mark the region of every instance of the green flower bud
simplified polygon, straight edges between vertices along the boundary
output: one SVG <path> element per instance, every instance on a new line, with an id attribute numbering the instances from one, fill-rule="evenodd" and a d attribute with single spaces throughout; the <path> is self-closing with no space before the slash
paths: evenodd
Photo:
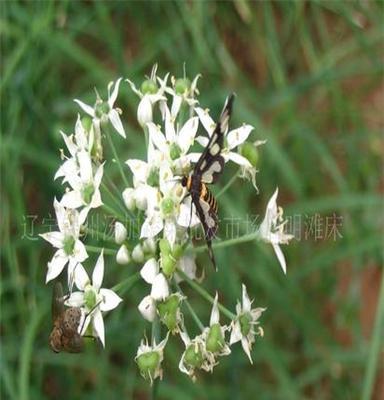
<path id="1" fill-rule="evenodd" d="M 190 89 L 191 85 L 191 83 L 189 79 L 187 78 L 180 78 L 176 80 L 174 88 L 175 88 L 175 92 L 180 95 L 184 94 L 184 93 Z"/>
<path id="2" fill-rule="evenodd" d="M 174 212 L 175 206 L 174 202 L 172 198 L 164 198 L 161 203 L 161 208 L 162 212 L 165 216 L 169 216 L 170 215 Z"/>
<path id="3" fill-rule="evenodd" d="M 170 151 L 170 157 L 172 160 L 176 160 L 177 159 L 181 156 L 181 150 L 179 146 L 175 143 L 171 143 L 169 153 Z"/>
<path id="4" fill-rule="evenodd" d="M 176 331 L 179 317 L 178 314 L 179 307 L 181 300 L 180 296 L 176 294 L 170 296 L 165 300 L 157 304 L 157 308 L 159 313 L 160 319 L 168 329 L 170 332 Z"/>
<path id="5" fill-rule="evenodd" d="M 167 278 L 170 278 L 173 274 L 175 272 L 176 266 L 176 260 L 171 256 L 162 256 L 161 260 L 161 264 L 162 270 L 164 274 Z"/>
<path id="6" fill-rule="evenodd" d="M 153 80 L 152 79 L 148 79 L 144 81 L 143 82 L 141 86 L 141 92 L 144 94 L 153 94 L 157 93 L 158 89 L 157 83 Z"/>
<path id="7" fill-rule="evenodd" d="M 241 147 L 241 155 L 245 157 L 251 164 L 252 166 L 256 167 L 259 158 L 259 154 L 256 146 L 249 142 L 245 142 Z"/>
<path id="8" fill-rule="evenodd" d="M 96 294 L 93 288 L 88 288 L 90 289 L 86 289 L 84 295 L 84 299 L 85 305 L 88 310 L 92 310 L 96 305 Z"/>
<path id="9" fill-rule="evenodd" d="M 148 185 L 153 186 L 159 186 L 159 171 L 156 169 L 152 169 L 149 174 L 147 181 Z"/>
<path id="10" fill-rule="evenodd" d="M 141 374 L 145 379 L 149 379 L 152 380 L 152 378 L 156 376 L 157 369 L 159 368 L 160 364 L 160 354 L 156 351 L 151 351 L 141 354 L 136 360 L 137 364 L 139 368 Z"/>
<path id="11" fill-rule="evenodd" d="M 63 248 L 66 255 L 70 255 L 73 254 L 75 244 L 75 240 L 74 237 L 70 236 L 66 236 L 63 242 Z"/>
<path id="12" fill-rule="evenodd" d="M 87 204 L 91 203 L 92 197 L 95 191 L 95 189 L 93 183 L 89 183 L 82 188 L 82 197 L 85 203 Z"/>
<path id="13" fill-rule="evenodd" d="M 219 325 L 218 323 L 211 326 L 207 336 L 206 343 L 206 349 L 209 351 L 213 353 L 217 353 L 218 352 L 222 349 L 225 344 L 225 340 L 223 335 L 222 332 L 220 324 Z"/>
<path id="14" fill-rule="evenodd" d="M 91 129 L 92 125 L 92 119 L 88 116 L 84 116 L 81 120 L 83 127 L 88 133 Z"/>
<path id="15" fill-rule="evenodd" d="M 249 313 L 245 313 L 240 316 L 239 319 L 241 330 L 242 335 L 247 336 L 251 329 L 251 325 L 252 317 Z"/>
<path id="16" fill-rule="evenodd" d="M 168 256 L 171 252 L 171 248 L 170 244 L 167 239 L 163 238 L 161 240 L 160 238 L 159 244 L 160 252 L 162 256 Z"/>
<path id="17" fill-rule="evenodd" d="M 200 345 L 192 344 L 186 349 L 185 353 L 184 360 L 186 364 L 193 368 L 200 368 L 202 365 L 204 360 L 202 351 L 200 347 Z"/>

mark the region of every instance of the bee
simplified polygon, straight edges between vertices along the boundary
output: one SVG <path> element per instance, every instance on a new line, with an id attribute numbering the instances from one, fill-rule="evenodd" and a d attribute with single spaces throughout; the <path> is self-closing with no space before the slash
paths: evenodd
<path id="1" fill-rule="evenodd" d="M 78 307 L 70 307 L 65 309 L 64 303 L 65 299 L 61 283 L 56 282 L 53 288 L 52 305 L 52 310 L 53 328 L 49 338 L 49 344 L 52 350 L 57 353 L 63 351 L 71 353 L 78 353 L 83 351 L 84 345 L 84 340 L 78 331 L 81 319 L 81 309 Z"/>
<path id="2" fill-rule="evenodd" d="M 231 94 L 226 100 L 220 117 L 211 136 L 207 145 L 196 164 L 191 174 L 182 178 L 181 185 L 187 189 L 197 213 L 203 228 L 210 258 L 215 269 L 217 269 L 211 243 L 212 239 L 216 234 L 218 227 L 218 219 L 217 215 L 218 207 L 217 202 L 215 198 L 208 188 L 206 184 L 214 184 L 222 174 L 225 162 L 221 154 L 224 142 L 224 136 L 228 129 L 229 121 L 232 111 L 232 107 L 235 95 Z"/>

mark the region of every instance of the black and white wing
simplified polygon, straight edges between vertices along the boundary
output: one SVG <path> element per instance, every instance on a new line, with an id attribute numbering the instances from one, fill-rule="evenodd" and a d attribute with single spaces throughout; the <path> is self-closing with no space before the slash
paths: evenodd
<path id="1" fill-rule="evenodd" d="M 206 147 L 195 166 L 193 174 L 201 179 L 202 183 L 211 184 L 215 183 L 223 171 L 224 165 L 224 159 L 221 154 L 224 142 L 224 136 L 227 131 L 233 103 L 235 95 L 231 94 L 226 100 L 220 117 Z"/>

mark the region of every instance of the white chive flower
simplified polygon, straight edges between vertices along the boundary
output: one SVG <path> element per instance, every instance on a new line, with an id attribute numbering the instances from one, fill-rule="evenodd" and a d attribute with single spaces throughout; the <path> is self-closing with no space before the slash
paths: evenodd
<path id="1" fill-rule="evenodd" d="M 55 231 L 42 234 L 39 235 L 53 245 L 57 250 L 48 264 L 48 269 L 46 277 L 46 283 L 56 278 L 68 263 L 68 284 L 71 291 L 73 283 L 73 275 L 76 265 L 84 261 L 88 256 L 84 244 L 79 240 L 80 232 L 80 227 L 84 220 L 81 220 L 78 211 L 72 209 L 68 209 L 61 204 L 55 199 L 54 202 L 54 207 L 59 231 Z"/>
<path id="2" fill-rule="evenodd" d="M 283 220 L 283 209 L 277 206 L 278 187 L 274 193 L 268 202 L 264 219 L 259 228 L 258 232 L 260 239 L 268 243 L 271 243 L 284 273 L 286 273 L 286 263 L 284 255 L 279 245 L 280 244 L 288 244 L 290 240 L 295 236 L 284 232 L 286 221 Z"/>
<path id="3" fill-rule="evenodd" d="M 90 323 L 92 324 L 93 335 L 99 338 L 103 346 L 105 346 L 105 331 L 103 317 L 103 313 L 111 310 L 117 307 L 122 300 L 115 292 L 110 289 L 106 289 L 101 287 L 104 275 L 104 257 L 103 250 L 98 258 L 92 274 L 92 282 L 89 278 L 87 273 L 80 263 L 75 270 L 75 283 L 79 291 L 72 292 L 66 303 L 67 306 L 74 307 L 80 307 L 84 309 L 85 319 L 82 323 L 82 328 L 80 334 L 84 335 Z"/>
<path id="4" fill-rule="evenodd" d="M 108 85 L 108 99 L 106 102 L 102 100 L 98 94 L 96 101 L 94 108 L 77 99 L 74 100 L 86 113 L 92 117 L 93 123 L 97 132 L 100 132 L 101 123 L 109 121 L 117 132 L 123 137 L 126 137 L 125 131 L 120 118 L 121 110 L 113 107 L 118 95 L 119 87 L 122 78 L 120 78 L 115 82 L 110 82 Z"/>
<path id="5" fill-rule="evenodd" d="M 263 331 L 260 326 L 256 332 L 254 327 L 259 324 L 258 320 L 261 315 L 266 309 L 264 308 L 260 308 L 251 309 L 252 302 L 248 296 L 246 287 L 243 283 L 242 288 L 242 303 L 237 302 L 236 309 L 236 319 L 231 322 L 231 330 L 230 343 L 231 345 L 241 340 L 242 347 L 249 359 L 251 363 L 253 363 L 250 352 L 251 352 L 252 346 L 255 341 L 256 334 L 263 336 Z"/>

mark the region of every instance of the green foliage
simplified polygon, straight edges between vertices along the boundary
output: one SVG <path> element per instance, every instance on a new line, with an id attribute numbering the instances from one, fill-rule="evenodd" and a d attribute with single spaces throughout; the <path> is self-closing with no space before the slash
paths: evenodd
<path id="1" fill-rule="evenodd" d="M 234 2 L 174 1 L 147 2 L 1 1 L 1 193 L 1 396 L 11 399 L 59 399 L 149 398 L 150 387 L 139 375 L 134 357 L 146 324 L 140 317 L 136 306 L 148 289 L 139 283 L 124 294 L 124 303 L 106 319 L 106 350 L 89 340 L 84 354 L 53 354 L 47 346 L 51 323 L 49 308 L 51 288 L 45 285 L 46 262 L 51 258 L 51 247 L 36 237 L 38 232 L 45 232 L 53 212 L 52 201 L 62 192 L 52 178 L 60 162 L 58 149 L 64 147 L 59 131 L 72 132 L 78 107 L 71 99 L 80 98 L 89 104 L 95 101 L 94 86 L 105 99 L 106 84 L 122 75 L 139 84 L 157 61 L 160 76 L 169 71 L 182 80 L 184 61 L 188 78 L 202 74 L 199 84 L 202 102 L 218 113 L 226 95 L 234 90 L 238 95 L 233 116 L 234 124 L 246 121 L 256 127 L 252 140 L 267 139 L 267 144 L 259 148 L 257 165 L 260 195 L 237 179 L 220 199 L 221 235 L 225 234 L 230 216 L 235 222 L 248 213 L 259 214 L 277 185 L 287 216 L 301 216 L 301 239 L 284 248 L 288 261 L 288 274 L 284 278 L 270 246 L 249 244 L 215 250 L 219 270 L 217 274 L 206 268 L 207 286 L 212 294 L 216 285 L 228 305 L 241 296 L 241 282 L 245 282 L 257 305 L 269 307 L 261 319 L 266 337 L 256 341 L 253 352 L 254 365 L 250 365 L 238 345 L 229 359 L 222 359 L 214 374 L 200 374 L 196 385 L 177 371 L 183 345 L 172 338 L 165 352 L 164 379 L 158 386 L 158 399 L 251 399 L 261 399 L 336 398 L 370 398 L 378 372 L 377 359 L 383 333 L 382 232 L 382 197 L 379 193 L 382 147 L 383 68 L 381 55 L 383 2 L 308 1 L 256 2 L 241 0 Z M 125 159 L 144 155 L 144 142 L 135 119 L 138 100 L 125 83 L 118 99 L 128 139 L 112 138 Z M 118 266 L 109 255 L 107 279 L 117 283 L 138 271 Z M 342 217 L 341 237 L 326 236 L 326 224 L 334 215 Z M 211 307 L 195 294 L 189 299 L 207 324 Z M 311 231 L 310 221 L 317 213 L 323 219 L 322 232 Z M 228 167 L 221 182 L 223 187 L 236 171 Z M 122 187 L 118 166 L 110 178 Z M 199 264 L 210 263 L 206 255 L 200 254 Z M 382 290 L 380 307 L 376 307 L 380 285 Z M 125 212 L 120 203 L 115 205 L 119 213 Z"/>

